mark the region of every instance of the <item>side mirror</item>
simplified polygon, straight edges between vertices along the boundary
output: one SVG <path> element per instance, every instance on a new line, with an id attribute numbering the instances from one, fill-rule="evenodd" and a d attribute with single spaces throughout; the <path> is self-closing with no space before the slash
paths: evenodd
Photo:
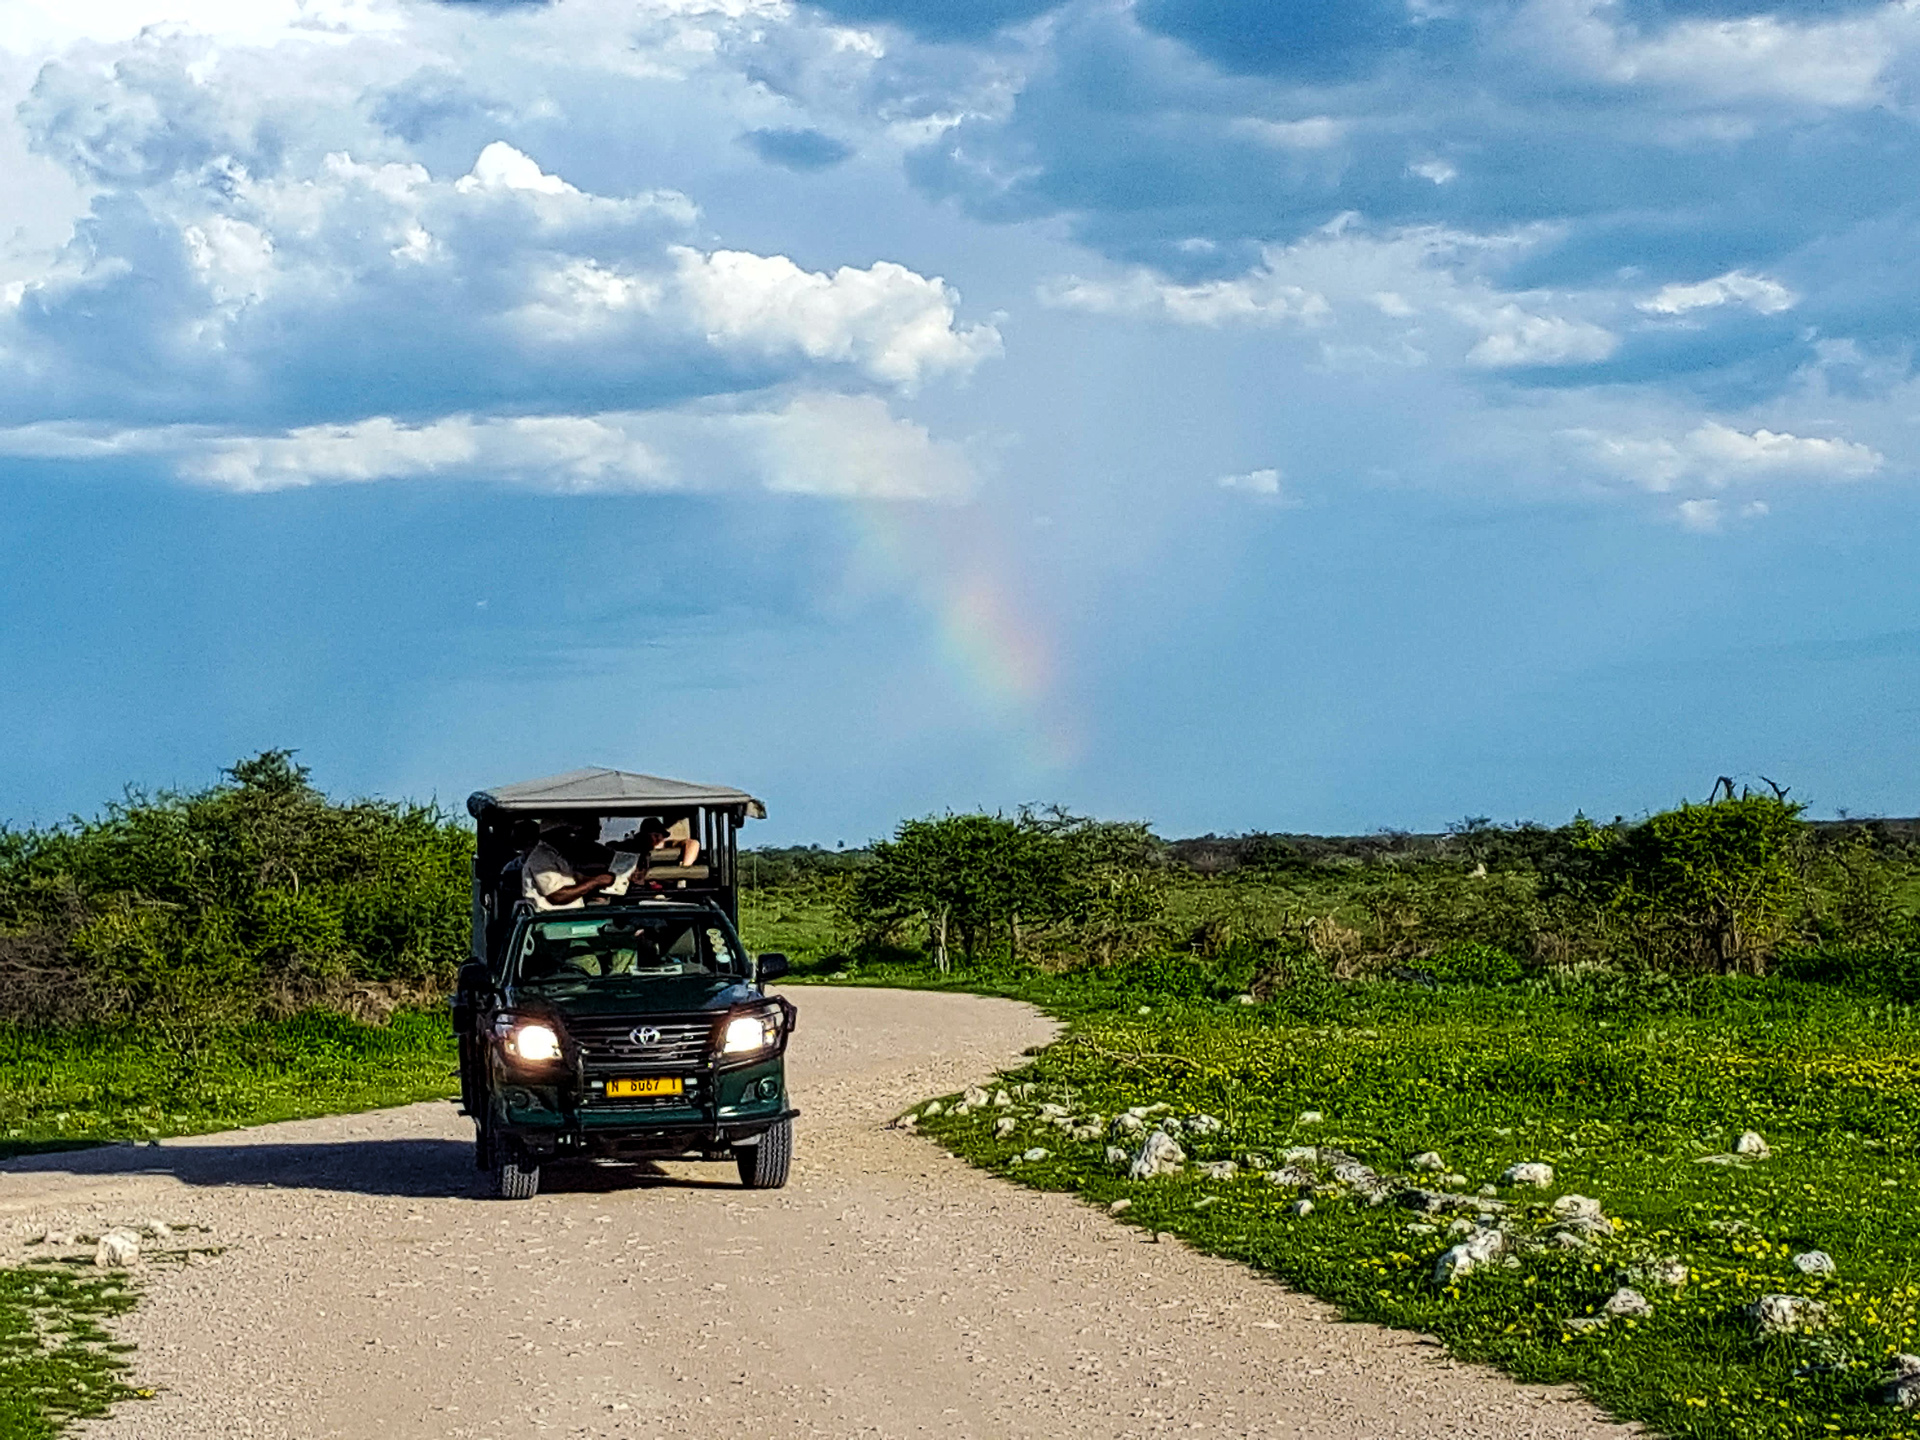
<path id="1" fill-rule="evenodd" d="M 494 987 L 491 973 L 485 961 L 470 959 L 461 965 L 457 977 L 457 992 L 467 995 L 489 993 Z"/>
<path id="2" fill-rule="evenodd" d="M 790 973 L 791 965 L 787 954 L 776 952 L 768 952 L 760 955 L 758 959 L 757 973 L 759 981 L 763 983 L 780 978 Z"/>

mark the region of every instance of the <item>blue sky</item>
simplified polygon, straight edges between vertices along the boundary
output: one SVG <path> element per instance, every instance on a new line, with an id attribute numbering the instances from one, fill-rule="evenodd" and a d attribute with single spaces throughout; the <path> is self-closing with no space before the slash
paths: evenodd
<path id="1" fill-rule="evenodd" d="M 750 786 L 772 807 L 762 841 L 864 841 L 910 813 L 1050 800 L 1165 831 L 1335 830 L 1640 812 L 1704 794 L 1718 774 L 1777 778 L 1821 813 L 1920 812 L 1915 333 L 1920 327 L 1920 10 L 1840 0 L 1313 0 L 990 0 L 580 0 L 503 4 L 394 0 L 0 0 L 0 463 L 9 618 L 0 640 L 0 814 L 38 823 L 94 808 L 126 783 L 198 784 L 252 749 L 290 745 L 333 791 L 461 798 L 476 786 L 597 762 Z"/>

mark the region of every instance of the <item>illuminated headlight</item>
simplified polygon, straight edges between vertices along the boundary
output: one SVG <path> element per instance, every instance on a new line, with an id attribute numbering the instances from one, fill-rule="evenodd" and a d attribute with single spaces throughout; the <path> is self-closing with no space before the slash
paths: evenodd
<path id="1" fill-rule="evenodd" d="M 737 1017 L 729 1022 L 724 1033 L 723 1053 L 730 1054 L 748 1053 L 770 1047 L 776 1043 L 779 1035 L 779 1019 L 777 1014 L 769 1013 Z"/>
<path id="2" fill-rule="evenodd" d="M 500 1030 L 507 1053 L 520 1060 L 533 1062 L 554 1060 L 561 1057 L 562 1051 L 559 1036 L 551 1026 L 538 1023 L 509 1023 Z"/>

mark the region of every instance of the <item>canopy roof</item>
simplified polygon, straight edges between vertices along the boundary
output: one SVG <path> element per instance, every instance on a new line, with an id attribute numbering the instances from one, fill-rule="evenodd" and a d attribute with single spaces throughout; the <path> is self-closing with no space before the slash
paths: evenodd
<path id="1" fill-rule="evenodd" d="M 744 791 L 728 787 L 688 782 L 593 766 L 543 778 L 494 787 L 471 794 L 466 806 L 477 819 L 487 810 L 535 814 L 574 810 L 610 814 L 637 814 L 651 810 L 703 806 L 722 808 L 743 807 L 750 818 L 766 818 L 764 804 Z"/>

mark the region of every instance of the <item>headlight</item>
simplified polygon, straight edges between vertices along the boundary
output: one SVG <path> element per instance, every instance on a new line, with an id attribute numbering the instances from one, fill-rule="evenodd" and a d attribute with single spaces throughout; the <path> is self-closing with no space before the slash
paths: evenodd
<path id="1" fill-rule="evenodd" d="M 559 1036 L 552 1027 L 539 1023 L 508 1023 L 499 1028 L 507 1053 L 520 1060 L 533 1062 L 554 1060 L 561 1057 L 562 1051 Z"/>
<path id="2" fill-rule="evenodd" d="M 724 1033 L 723 1053 L 731 1054 L 747 1053 L 775 1045 L 779 1032 L 779 1020 L 777 1012 L 737 1017 L 729 1022 Z"/>

